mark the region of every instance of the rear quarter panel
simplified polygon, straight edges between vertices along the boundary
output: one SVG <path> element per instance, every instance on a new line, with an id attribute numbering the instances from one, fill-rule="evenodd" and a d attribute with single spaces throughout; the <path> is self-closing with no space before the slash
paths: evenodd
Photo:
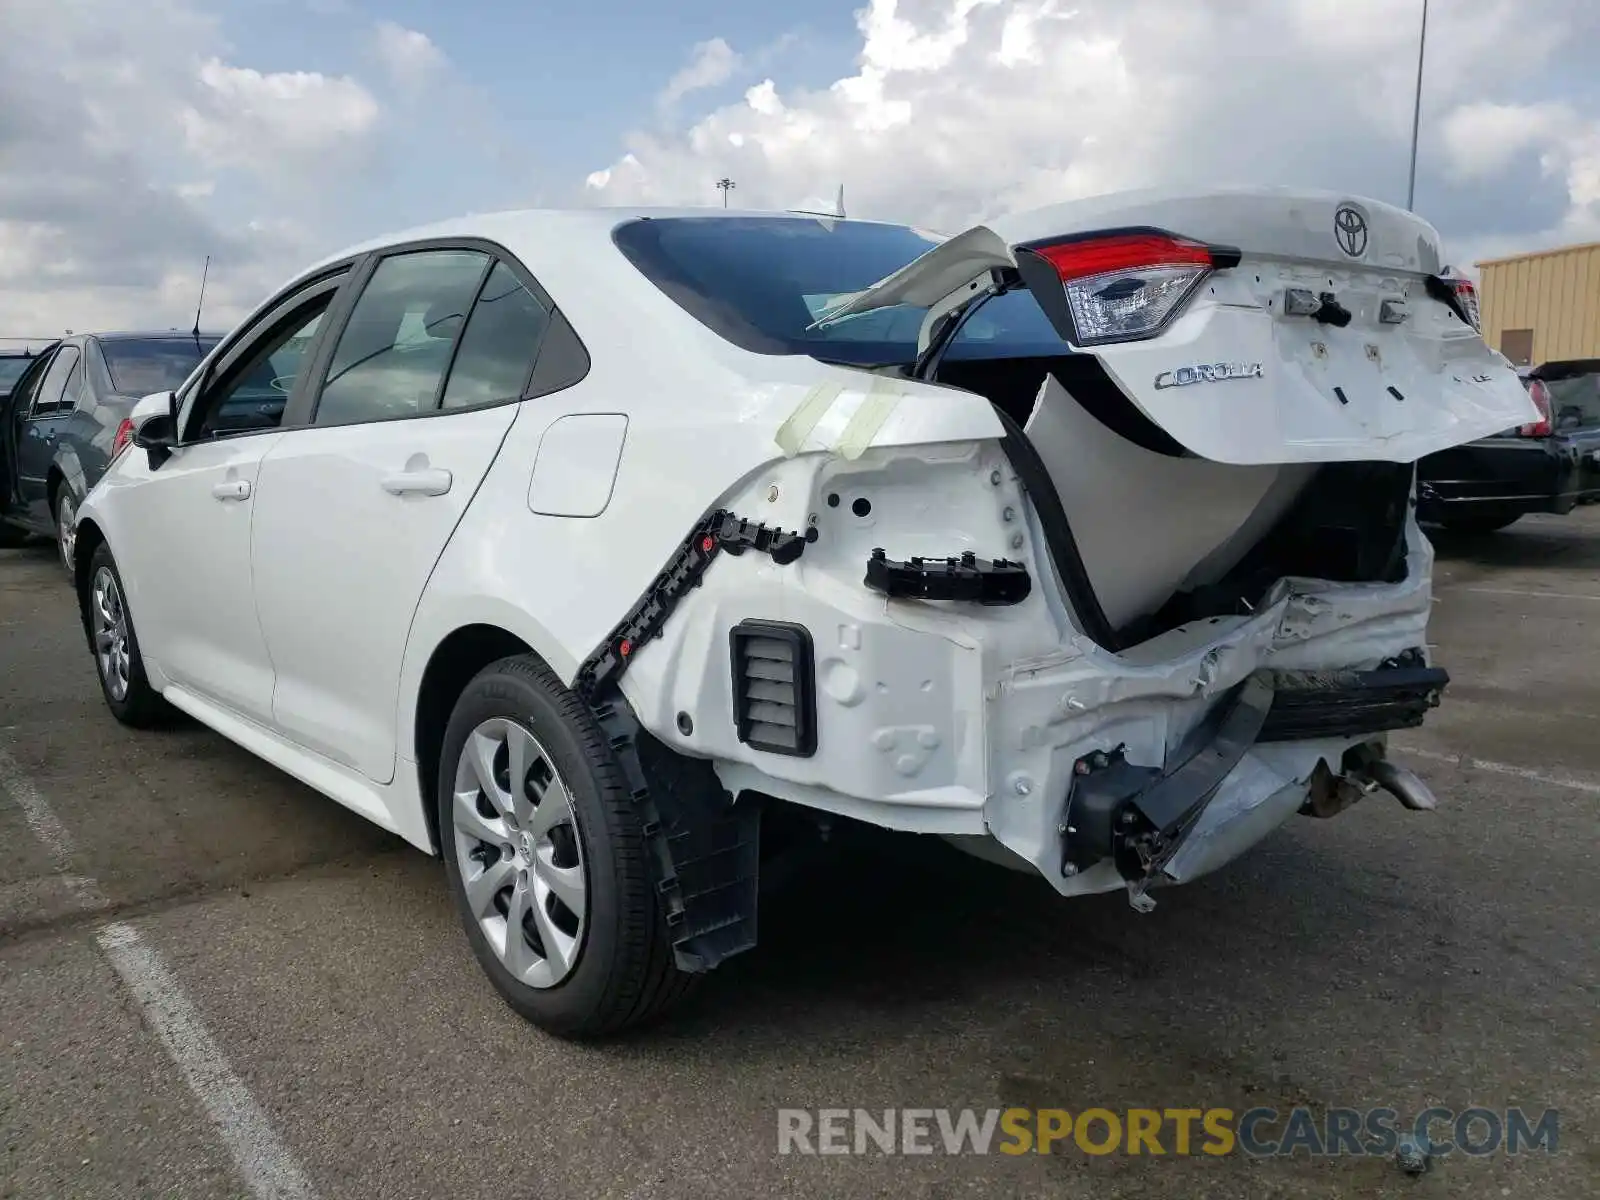
<path id="1" fill-rule="evenodd" d="M 863 410 L 877 377 L 804 358 L 749 355 L 720 343 L 708 354 L 698 334 L 714 337 L 664 299 L 667 309 L 635 336 L 618 337 L 615 324 L 570 314 L 591 355 L 591 373 L 571 389 L 523 402 L 499 455 L 428 581 L 408 639 L 397 713 L 398 745 L 413 747 L 413 716 L 422 676 L 433 651 L 452 631 L 481 622 L 513 633 L 540 655 L 569 686 L 582 664 L 628 613 L 701 518 L 785 456 L 776 439 L 785 422 L 811 398 L 832 399 L 798 453 L 820 455 L 841 438 L 853 414 Z M 597 516 L 548 516 L 532 511 L 528 497 L 542 438 L 551 425 L 565 416 L 621 413 L 629 419 L 609 501 Z M 986 400 L 954 389 L 884 382 L 877 394 L 890 410 L 871 441 L 878 446 L 995 439 L 1002 431 Z M 775 498 L 742 515 L 793 531 L 806 528 L 811 496 L 780 487 Z"/>

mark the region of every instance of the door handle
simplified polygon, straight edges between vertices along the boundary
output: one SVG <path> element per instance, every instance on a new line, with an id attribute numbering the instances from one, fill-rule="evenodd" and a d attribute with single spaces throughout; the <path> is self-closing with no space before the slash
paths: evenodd
<path id="1" fill-rule="evenodd" d="M 381 482 L 385 491 L 396 496 L 412 495 L 439 496 L 448 493 L 453 483 L 452 473 L 447 470 L 435 468 L 426 469 L 400 471 L 383 477 Z"/>
<path id="2" fill-rule="evenodd" d="M 215 484 L 212 489 L 212 495 L 219 500 L 242 500 L 248 498 L 251 492 L 251 486 L 248 480 L 233 480 Z"/>

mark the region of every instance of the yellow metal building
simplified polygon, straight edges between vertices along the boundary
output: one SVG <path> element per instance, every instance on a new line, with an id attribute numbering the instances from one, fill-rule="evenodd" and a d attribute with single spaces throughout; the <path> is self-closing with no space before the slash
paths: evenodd
<path id="1" fill-rule="evenodd" d="M 1600 242 L 1480 262 L 1479 292 L 1483 338 L 1519 366 L 1566 359 L 1600 358 Z"/>

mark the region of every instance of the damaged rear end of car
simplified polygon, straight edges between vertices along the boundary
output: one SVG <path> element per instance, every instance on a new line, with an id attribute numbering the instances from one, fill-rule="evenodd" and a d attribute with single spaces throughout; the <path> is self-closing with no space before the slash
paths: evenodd
<path id="1" fill-rule="evenodd" d="M 1533 417 L 1517 377 L 1482 343 L 1441 272 L 1437 233 L 1418 217 L 1370 200 L 1258 188 L 1193 195 L 1145 193 L 1052 206 L 938 240 L 903 228 L 828 220 L 743 225 L 727 243 L 715 228 L 638 220 L 617 229 L 618 247 L 674 301 L 740 348 L 761 419 L 774 414 L 774 458 L 745 473 L 685 544 L 695 576 L 670 598 L 694 617 L 622 627 L 589 665 L 617 678 L 641 725 L 673 751 L 710 762 L 729 795 L 755 793 L 896 829 L 938 834 L 980 856 L 1039 873 L 1064 895 L 1124 889 L 1142 911 L 1154 887 L 1196 879 L 1238 856 L 1294 813 L 1328 817 L 1380 789 L 1414 810 L 1434 806 L 1426 786 L 1386 756 L 1388 734 L 1420 725 L 1449 682 L 1427 651 L 1433 551 L 1414 520 L 1416 459 Z M 985 405 L 993 436 L 941 437 L 933 414 L 956 402 Z M 902 264 L 853 282 L 853 243 L 896 243 Z M 623 663 L 657 638 L 668 646 Z M 738 565 L 708 569 L 725 549 Z"/>

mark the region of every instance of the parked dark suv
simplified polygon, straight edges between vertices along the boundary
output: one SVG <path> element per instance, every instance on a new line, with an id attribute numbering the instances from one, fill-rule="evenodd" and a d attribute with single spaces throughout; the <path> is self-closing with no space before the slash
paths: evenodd
<path id="1" fill-rule="evenodd" d="M 0 545 L 16 544 L 30 535 L 53 536 L 70 571 L 77 507 L 131 434 L 130 411 L 141 397 L 178 388 L 220 338 L 213 334 L 155 332 L 72 335 L 48 346 L 25 363 L 7 394 L 0 398 Z"/>
<path id="2" fill-rule="evenodd" d="M 1418 470 L 1418 515 L 1420 520 L 1463 531 L 1488 532 L 1506 527 L 1530 512 L 1565 514 L 1578 505 L 1600 500 L 1600 359 L 1553 361 L 1519 372 L 1541 415 L 1541 420 L 1423 458 Z"/>

